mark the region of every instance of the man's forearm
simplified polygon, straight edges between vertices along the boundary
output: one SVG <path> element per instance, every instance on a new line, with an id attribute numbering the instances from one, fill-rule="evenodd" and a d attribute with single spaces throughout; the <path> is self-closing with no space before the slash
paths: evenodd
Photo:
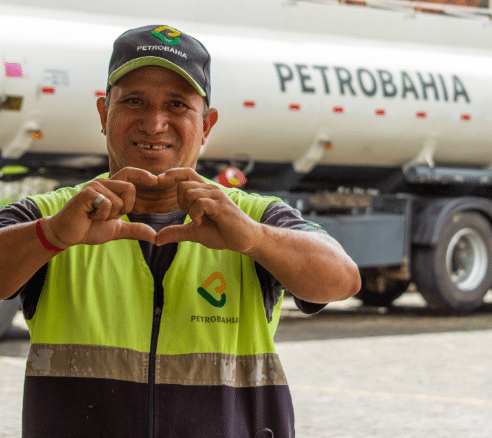
<path id="1" fill-rule="evenodd" d="M 30 222 L 11 226 L 0 229 L 0 299 L 4 299 L 10 297 L 20 289 L 39 269 L 56 255 L 56 253 L 48 250 L 42 244 L 36 234 L 36 222 Z"/>
<path id="2" fill-rule="evenodd" d="M 346 299 L 358 292 L 360 288 L 360 276 L 357 266 L 345 252 L 338 242 L 330 237 L 319 233 L 299 231 L 259 224 L 259 230 L 261 235 L 260 244 L 246 254 L 264 267 L 290 292 L 297 297 L 308 302 L 321 303 Z"/>

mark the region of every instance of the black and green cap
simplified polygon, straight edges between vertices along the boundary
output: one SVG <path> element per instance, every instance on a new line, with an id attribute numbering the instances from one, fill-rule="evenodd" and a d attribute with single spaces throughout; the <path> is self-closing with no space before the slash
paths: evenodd
<path id="1" fill-rule="evenodd" d="M 211 89 L 210 80 L 210 66 L 211 58 L 209 53 L 202 43 L 190 36 L 168 25 L 149 25 L 126 31 L 115 40 L 109 66 L 108 91 L 121 77 L 137 68 L 145 66 L 159 66 L 173 70 L 188 81 L 206 101 L 209 106 Z"/>

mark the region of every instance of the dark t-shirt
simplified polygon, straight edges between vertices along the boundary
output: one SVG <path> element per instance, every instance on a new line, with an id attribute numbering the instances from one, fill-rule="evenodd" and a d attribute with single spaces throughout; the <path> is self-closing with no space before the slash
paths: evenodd
<path id="1" fill-rule="evenodd" d="M 324 230 L 303 219 L 298 210 L 294 209 L 282 202 L 274 202 L 266 209 L 261 220 L 264 224 L 298 230 L 319 232 L 326 234 Z M 145 241 L 139 241 L 144 257 L 156 281 L 162 283 L 164 275 L 173 260 L 177 250 L 177 243 L 169 243 L 161 246 L 157 246 Z M 42 217 L 40 210 L 32 201 L 25 199 L 11 204 L 0 210 L 0 228 L 36 220 Z M 11 299 L 19 295 L 25 319 L 31 319 L 34 314 L 45 278 L 48 265 L 44 265 Z M 282 291 L 282 285 L 265 269 L 259 264 L 255 263 L 257 274 L 259 278 L 262 290 L 267 318 L 270 320 L 273 308 L 278 301 Z M 185 212 L 178 210 L 173 212 L 164 214 L 146 214 L 128 213 L 129 219 L 133 222 L 142 222 L 148 224 L 157 232 L 165 226 L 182 224 L 186 216 Z M 326 305 L 307 302 L 294 297 L 297 307 L 304 313 L 312 314 L 321 311 Z"/>

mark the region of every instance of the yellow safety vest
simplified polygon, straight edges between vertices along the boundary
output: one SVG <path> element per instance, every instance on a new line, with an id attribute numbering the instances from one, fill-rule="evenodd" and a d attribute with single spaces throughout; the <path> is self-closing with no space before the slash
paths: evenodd
<path id="1" fill-rule="evenodd" d="M 27 322 L 31 336 L 31 348 L 27 363 L 26 377 L 71 377 L 118 380 L 137 383 L 149 383 L 149 368 L 155 374 L 155 385 L 220 386 L 243 388 L 287 384 L 273 341 L 273 336 L 279 321 L 281 300 L 275 306 L 271 320 L 267 321 L 261 289 L 253 260 L 239 253 L 227 250 L 214 250 L 193 242 L 180 242 L 174 259 L 163 280 L 163 308 L 156 309 L 154 279 L 141 251 L 138 240 L 118 240 L 99 245 L 76 245 L 55 256 L 49 263 L 46 279 L 33 318 Z M 222 188 L 240 209 L 259 222 L 267 206 L 278 199 L 248 194 L 240 190 Z M 51 193 L 31 197 L 44 216 L 55 215 L 83 186 L 64 188 Z M 152 337 L 154 321 L 159 321 L 158 328 Z M 126 215 L 121 220 L 130 221 Z"/>

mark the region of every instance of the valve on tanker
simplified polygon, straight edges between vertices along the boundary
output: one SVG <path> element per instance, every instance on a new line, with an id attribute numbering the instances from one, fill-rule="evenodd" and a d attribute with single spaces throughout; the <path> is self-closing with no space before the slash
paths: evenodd
<path id="1" fill-rule="evenodd" d="M 247 180 L 244 175 L 239 169 L 232 167 L 228 167 L 214 179 L 222 185 L 229 188 L 241 188 L 246 184 Z"/>
<path id="2" fill-rule="evenodd" d="M 248 154 L 235 154 L 230 159 L 230 166 L 221 172 L 214 180 L 226 187 L 233 188 L 243 188 L 247 181 L 246 176 L 254 169 L 254 161 Z"/>

